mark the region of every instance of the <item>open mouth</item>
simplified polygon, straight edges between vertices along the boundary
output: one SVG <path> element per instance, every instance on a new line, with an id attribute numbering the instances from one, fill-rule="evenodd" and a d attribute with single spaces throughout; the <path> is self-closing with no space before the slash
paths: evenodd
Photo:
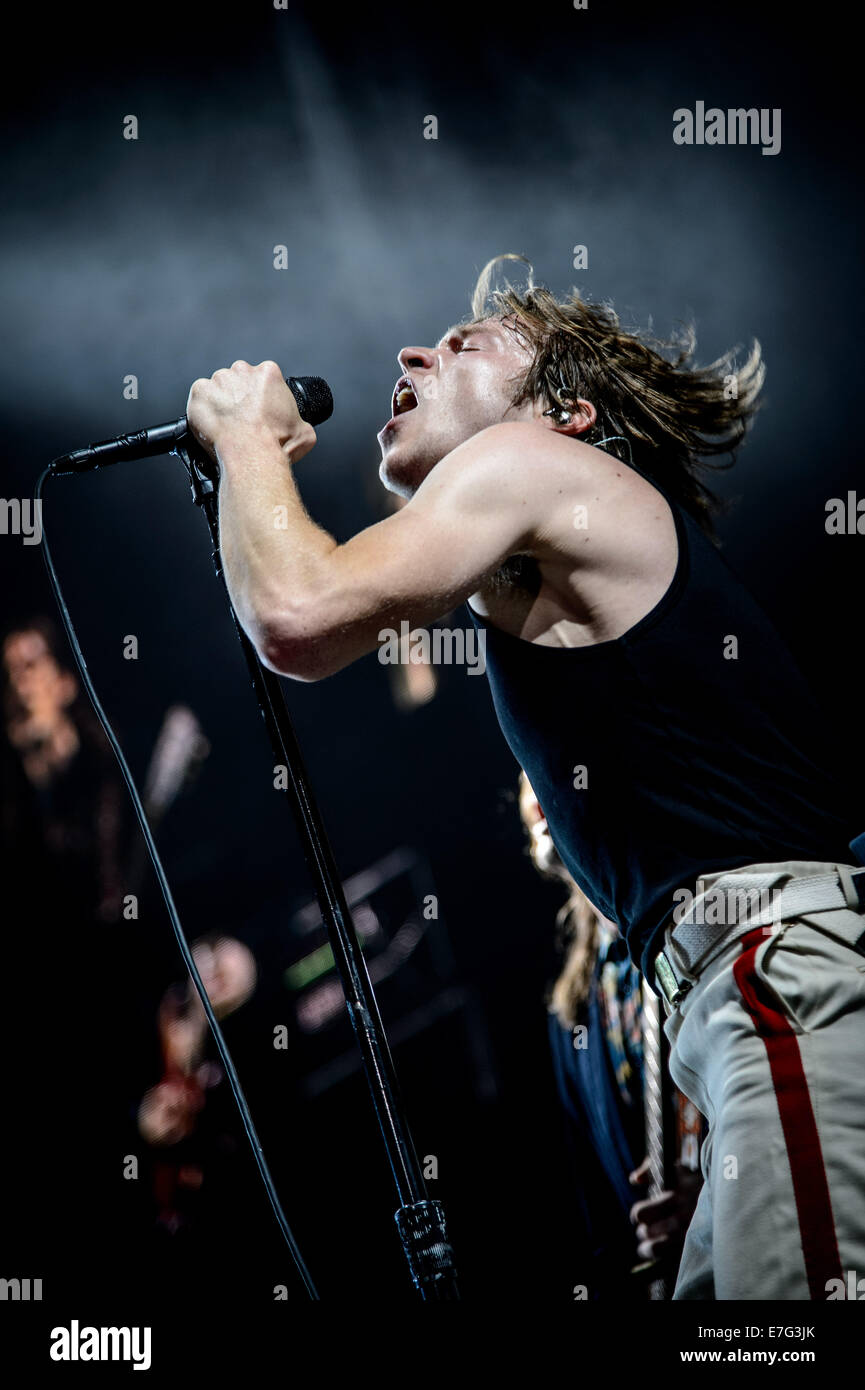
<path id="1" fill-rule="evenodd" d="M 419 404 L 413 384 L 409 376 L 405 375 L 399 379 L 395 386 L 392 398 L 392 414 L 394 418 L 416 408 Z"/>

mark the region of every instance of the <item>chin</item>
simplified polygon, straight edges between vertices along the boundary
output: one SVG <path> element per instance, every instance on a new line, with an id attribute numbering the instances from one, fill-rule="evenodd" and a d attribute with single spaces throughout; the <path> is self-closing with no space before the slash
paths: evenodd
<path id="1" fill-rule="evenodd" d="M 379 478 L 385 489 L 390 492 L 401 497 L 408 498 L 412 493 L 398 471 L 393 469 L 387 460 L 383 459 L 379 468 Z"/>
<path id="2" fill-rule="evenodd" d="M 391 449 L 382 459 L 379 469 L 379 478 L 388 491 L 405 498 L 410 498 L 417 491 L 434 464 L 423 468 L 416 460 L 404 459 L 400 460 L 396 455 L 397 451 Z"/>

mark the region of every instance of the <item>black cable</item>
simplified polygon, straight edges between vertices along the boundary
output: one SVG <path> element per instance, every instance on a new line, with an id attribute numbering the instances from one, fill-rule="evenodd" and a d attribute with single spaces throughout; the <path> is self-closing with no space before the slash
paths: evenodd
<path id="1" fill-rule="evenodd" d="M 181 924 L 145 811 L 131 772 L 116 736 L 98 698 L 65 602 L 62 595 L 46 538 L 43 523 L 41 547 L 51 587 L 84 685 L 100 723 L 113 750 L 130 795 L 165 902 L 179 948 L 202 1004 L 235 1098 L 259 1171 L 276 1218 L 296 1266 L 311 1299 L 318 1300 L 319 1295 L 304 1262 L 278 1197 L 234 1064 L 196 966 Z M 49 465 L 37 480 L 34 498 L 41 506 L 43 483 L 52 470 Z"/>

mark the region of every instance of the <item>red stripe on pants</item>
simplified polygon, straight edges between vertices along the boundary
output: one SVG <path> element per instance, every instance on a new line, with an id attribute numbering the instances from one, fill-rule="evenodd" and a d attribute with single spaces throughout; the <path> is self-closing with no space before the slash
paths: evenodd
<path id="1" fill-rule="evenodd" d="M 827 1280 L 842 1277 L 841 1266 L 828 1185 L 818 1131 L 796 1035 L 788 1019 L 769 998 L 755 967 L 756 952 L 766 939 L 763 928 L 755 928 L 743 938 L 743 950 L 733 966 L 734 976 L 748 1012 L 765 1044 L 790 1166 L 811 1301 L 825 1301 Z"/>

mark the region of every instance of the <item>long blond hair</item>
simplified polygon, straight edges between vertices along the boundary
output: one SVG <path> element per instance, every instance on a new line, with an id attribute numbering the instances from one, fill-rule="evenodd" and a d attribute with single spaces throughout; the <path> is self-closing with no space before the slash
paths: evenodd
<path id="1" fill-rule="evenodd" d="M 599 922 L 597 914 L 580 889 L 574 884 L 568 900 L 556 916 L 560 948 L 564 953 L 564 960 L 559 974 L 551 988 L 547 1008 L 568 1029 L 575 1026 L 590 995 L 592 980 L 599 949 Z"/>
<path id="2" fill-rule="evenodd" d="M 561 970 L 549 993 L 547 1007 L 565 1027 L 572 1029 L 589 997 L 599 946 L 599 919 L 595 910 L 572 878 L 551 842 L 542 856 L 532 834 L 530 807 L 538 801 L 527 775 L 521 768 L 519 783 L 519 808 L 522 821 L 529 838 L 528 851 L 536 869 L 544 877 L 563 884 L 568 889 L 568 898 L 556 916 L 557 946 L 563 958 Z"/>

